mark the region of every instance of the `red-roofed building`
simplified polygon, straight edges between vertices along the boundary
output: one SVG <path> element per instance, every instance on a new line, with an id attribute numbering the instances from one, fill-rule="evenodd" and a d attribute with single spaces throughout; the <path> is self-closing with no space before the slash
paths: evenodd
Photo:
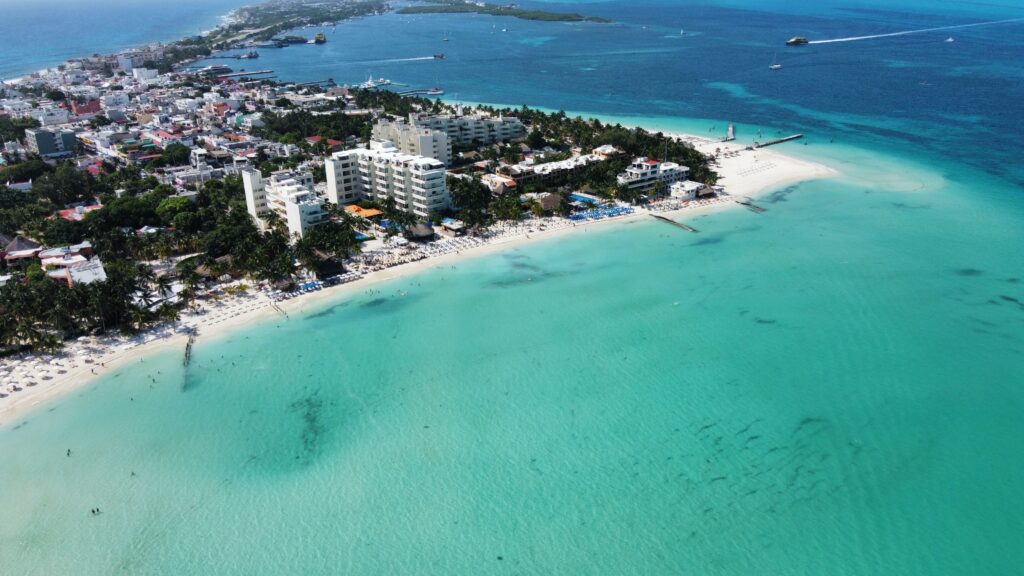
<path id="1" fill-rule="evenodd" d="M 79 206 L 58 211 L 57 214 L 60 218 L 70 221 L 81 221 L 87 213 L 101 209 L 103 206 L 97 202 L 95 205 Z"/>
<path id="2" fill-rule="evenodd" d="M 77 116 L 92 115 L 99 114 L 102 110 L 100 101 L 97 99 L 91 99 L 84 103 L 72 102 L 71 107 L 72 113 Z"/>

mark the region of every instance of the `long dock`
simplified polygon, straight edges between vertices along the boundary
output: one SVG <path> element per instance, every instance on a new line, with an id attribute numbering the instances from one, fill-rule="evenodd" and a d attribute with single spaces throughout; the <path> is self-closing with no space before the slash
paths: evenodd
<path id="1" fill-rule="evenodd" d="M 650 214 L 653 218 L 681 229 L 693 233 L 699 232 L 698 230 L 686 224 L 679 222 L 673 220 L 663 216 L 655 214 Z"/>
<path id="2" fill-rule="evenodd" d="M 318 86 L 328 85 L 332 86 L 336 84 L 332 78 L 327 78 L 329 79 L 319 81 L 307 82 L 306 83 L 296 84 L 297 87 L 301 87 Z"/>
<path id="3" fill-rule="evenodd" d="M 257 71 L 244 71 L 220 75 L 216 76 L 221 79 L 240 77 L 256 76 L 257 75 L 273 74 L 275 72 L 272 70 L 259 70 Z"/>
<path id="4" fill-rule="evenodd" d="M 428 95 L 432 89 L 422 88 L 424 89 L 413 89 L 397 92 L 397 94 L 403 96 L 424 95 Z"/>
<path id="5" fill-rule="evenodd" d="M 803 138 L 804 134 L 795 134 L 785 137 L 776 139 L 763 143 L 755 144 L 753 148 L 762 148 L 779 144 Z"/>

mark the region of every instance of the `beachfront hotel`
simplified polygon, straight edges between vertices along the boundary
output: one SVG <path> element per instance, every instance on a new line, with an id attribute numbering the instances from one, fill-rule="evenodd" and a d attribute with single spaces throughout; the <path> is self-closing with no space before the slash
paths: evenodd
<path id="1" fill-rule="evenodd" d="M 446 170 L 444 164 L 437 159 L 403 153 L 391 141 L 372 139 L 369 148 L 358 148 L 335 153 L 326 162 L 326 172 L 328 188 L 327 198 L 336 205 L 353 203 L 363 199 L 382 200 L 391 197 L 395 202 L 397 207 L 425 219 L 450 207 L 450 197 L 446 181 Z"/>
<path id="2" fill-rule="evenodd" d="M 526 133 L 526 127 L 518 118 L 499 116 L 495 118 L 478 114 L 474 115 L 464 115 L 460 113 L 452 115 L 441 115 L 421 113 L 414 113 L 409 115 L 409 124 L 415 127 L 445 132 L 453 143 L 460 145 L 483 145 L 498 142 L 505 142 L 525 137 Z"/>
<path id="3" fill-rule="evenodd" d="M 689 168 L 672 162 L 662 162 L 644 157 L 640 157 L 635 159 L 629 168 L 625 172 L 618 175 L 617 180 L 619 185 L 641 192 L 648 192 L 654 189 L 659 182 L 669 188 L 673 183 L 688 179 Z"/>
<path id="4" fill-rule="evenodd" d="M 400 119 L 395 121 L 383 120 L 379 121 L 373 126 L 372 133 L 373 138 L 392 142 L 398 150 L 407 154 L 436 159 L 447 166 L 451 164 L 452 152 L 452 145 L 451 140 L 445 131 L 424 127 L 411 125 Z"/>
<path id="5" fill-rule="evenodd" d="M 302 237 L 309 228 L 328 220 L 328 215 L 324 209 L 324 201 L 313 192 L 313 176 L 307 172 L 299 172 L 284 170 L 273 172 L 266 180 L 258 170 L 244 170 L 242 176 L 248 212 L 262 229 L 267 227 L 266 217 L 273 213 L 286 224 L 290 236 Z"/>

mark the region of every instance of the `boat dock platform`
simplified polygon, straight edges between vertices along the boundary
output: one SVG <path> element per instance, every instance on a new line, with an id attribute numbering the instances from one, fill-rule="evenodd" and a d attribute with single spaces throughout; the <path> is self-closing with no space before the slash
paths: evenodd
<path id="1" fill-rule="evenodd" d="M 323 86 L 330 87 L 337 86 L 333 78 L 327 78 L 329 79 L 318 81 L 308 82 L 295 85 L 298 87 Z"/>
<path id="2" fill-rule="evenodd" d="M 763 143 L 756 144 L 752 147 L 757 148 L 762 148 L 779 144 L 803 138 L 804 134 L 796 134 L 780 138 Z"/>
<path id="3" fill-rule="evenodd" d="M 432 95 L 440 95 L 444 93 L 441 90 L 440 93 L 434 89 L 421 88 L 423 89 L 413 89 L 397 92 L 398 95 L 405 96 Z"/>
<path id="4" fill-rule="evenodd" d="M 679 222 L 675 221 L 664 216 L 659 215 L 655 214 L 649 214 L 654 218 L 661 221 L 686 231 L 693 233 L 699 232 L 698 230 L 686 224 Z"/>
<path id="5" fill-rule="evenodd" d="M 220 75 L 216 76 L 220 79 L 224 79 L 242 77 L 247 77 L 263 75 L 268 74 L 273 74 L 274 70 L 267 70 L 243 71 Z"/>

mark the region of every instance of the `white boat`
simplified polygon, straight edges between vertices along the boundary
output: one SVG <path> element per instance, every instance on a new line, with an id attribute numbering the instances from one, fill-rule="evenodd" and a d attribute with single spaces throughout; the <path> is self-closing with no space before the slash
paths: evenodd
<path id="1" fill-rule="evenodd" d="M 371 75 L 366 82 L 359 85 L 359 88 L 368 89 L 379 88 L 377 87 L 390 85 L 393 83 L 389 80 L 384 78 L 380 78 L 374 79 Z"/>
<path id="2" fill-rule="evenodd" d="M 778 70 L 782 69 L 782 64 L 778 63 L 776 57 L 773 57 L 773 60 L 769 67 L 772 70 Z"/>
<path id="3" fill-rule="evenodd" d="M 948 37 L 945 41 L 947 43 L 954 43 L 955 41 L 956 40 L 952 37 Z"/>

